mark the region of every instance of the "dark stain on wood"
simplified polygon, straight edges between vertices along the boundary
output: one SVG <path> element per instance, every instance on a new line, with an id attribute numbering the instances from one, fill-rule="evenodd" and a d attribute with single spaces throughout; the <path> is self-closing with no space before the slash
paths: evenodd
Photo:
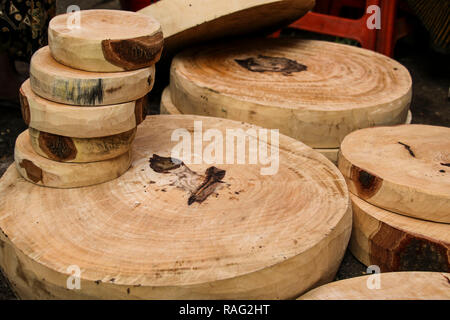
<path id="1" fill-rule="evenodd" d="M 35 183 L 37 183 L 43 179 L 43 174 L 42 169 L 37 166 L 31 161 L 27 159 L 23 159 L 19 164 L 19 166 L 23 168 L 25 171 L 28 178 L 29 179 Z"/>
<path id="2" fill-rule="evenodd" d="M 162 32 L 159 32 L 151 36 L 146 36 L 129 39 L 117 40 L 112 40 L 108 39 L 102 41 L 102 49 L 105 59 L 112 64 L 127 70 L 134 70 L 154 65 L 160 58 L 162 51 L 164 41 Z"/>
<path id="3" fill-rule="evenodd" d="M 39 132 L 38 144 L 42 151 L 47 155 L 49 159 L 57 161 L 67 161 L 75 159 L 77 154 L 77 150 L 73 141 L 72 138 L 53 134 L 45 132 Z"/>
<path id="4" fill-rule="evenodd" d="M 111 93 L 110 94 L 115 92 L 121 89 L 123 87 L 121 86 L 117 86 L 119 87 L 110 88 L 106 90 L 107 93 Z"/>
<path id="5" fill-rule="evenodd" d="M 410 146 L 404 143 L 401 142 L 397 142 L 401 145 L 405 147 L 405 148 L 409 153 L 412 157 L 415 157 L 415 155 Z"/>
<path id="6" fill-rule="evenodd" d="M 351 168 L 350 178 L 354 183 L 356 187 L 357 195 L 364 199 L 370 198 L 375 195 L 381 186 L 382 182 L 382 179 L 367 172 L 353 165 Z"/>
<path id="7" fill-rule="evenodd" d="M 379 266 L 382 272 L 401 271 L 425 271 L 450 272 L 450 244 L 432 240 L 406 233 L 390 226 L 382 222 L 380 229 L 370 239 L 370 263 Z"/>
<path id="8" fill-rule="evenodd" d="M 144 96 L 135 101 L 135 119 L 136 125 L 138 125 L 144 121 L 146 117 L 147 113 L 147 95 Z"/>
<path id="9" fill-rule="evenodd" d="M 208 168 L 205 172 L 205 178 L 203 182 L 188 199 L 188 206 L 195 202 L 199 202 L 200 203 L 207 199 L 207 197 L 213 193 L 216 188 L 218 183 L 221 183 L 223 178 L 225 177 L 226 171 L 213 166 Z"/>
<path id="10" fill-rule="evenodd" d="M 264 72 L 278 72 L 284 75 L 290 75 L 295 72 L 300 72 L 308 70 L 306 66 L 290 59 L 282 57 L 273 57 L 261 55 L 258 55 L 258 57 L 252 57 L 245 59 L 234 59 L 238 64 L 244 68 L 250 71 L 263 73 Z"/>
<path id="11" fill-rule="evenodd" d="M 53 91 L 53 95 L 58 96 L 62 99 L 70 101 L 75 104 L 80 105 L 97 105 L 103 102 L 104 95 L 103 80 L 101 79 L 85 79 L 76 81 L 75 85 L 72 85 L 71 82 L 65 80 L 57 81 L 54 87 Z"/>
<path id="12" fill-rule="evenodd" d="M 19 93 L 19 97 L 21 108 L 22 117 L 26 125 L 29 125 L 31 119 L 30 112 L 29 104 L 27 98 L 22 89 L 23 88 L 20 88 Z"/>
<path id="13" fill-rule="evenodd" d="M 450 163 L 439 163 L 443 166 L 445 166 L 450 167 Z"/>

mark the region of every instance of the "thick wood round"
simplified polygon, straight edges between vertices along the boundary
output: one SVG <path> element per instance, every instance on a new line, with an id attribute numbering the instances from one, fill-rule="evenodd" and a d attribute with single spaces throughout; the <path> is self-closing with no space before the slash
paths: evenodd
<path id="1" fill-rule="evenodd" d="M 102 161 L 86 163 L 66 163 L 50 160 L 35 153 L 32 147 L 28 129 L 18 136 L 16 141 L 14 154 L 15 166 L 24 179 L 42 186 L 60 188 L 74 188 L 93 185 L 105 182 L 116 178 L 123 174 L 129 168 L 131 161 L 131 152 L 127 152 L 115 158 Z"/>
<path id="2" fill-rule="evenodd" d="M 221 117 L 248 122 L 268 128 L 279 128 L 282 133 L 297 139 L 314 148 L 337 148 L 344 137 L 349 133 L 358 129 L 372 126 L 401 124 L 405 123 L 411 99 L 411 78 L 408 70 L 396 61 L 377 53 L 356 47 L 323 41 L 292 39 L 254 39 L 230 42 L 188 49 L 176 56 L 172 62 L 171 71 L 170 93 L 173 102 L 183 114 L 194 114 Z"/>
<path id="3" fill-rule="evenodd" d="M 164 35 L 165 49 L 172 51 L 203 41 L 229 36 L 259 32 L 265 29 L 272 30 L 287 25 L 301 17 L 314 7 L 315 0 L 252 0 L 216 1 L 194 0 L 187 1 L 181 0 L 162 0 L 143 9 L 138 12 L 154 17 L 160 22 Z"/>
<path id="4" fill-rule="evenodd" d="M 450 128 L 424 125 L 403 125 L 391 127 L 368 128 L 351 133 L 345 138 L 341 146 L 339 158 L 339 168 L 345 177 L 350 191 L 373 205 L 398 213 L 413 217 L 432 221 L 450 223 Z"/>
<path id="5" fill-rule="evenodd" d="M 49 47 L 55 60 L 67 66 L 81 70 L 99 72 L 113 72 L 143 68 L 154 65 L 159 59 L 162 51 L 163 39 L 160 24 L 150 16 L 128 11 L 112 10 L 83 10 L 78 12 L 80 25 L 76 25 L 78 17 L 74 14 L 63 14 L 55 16 L 49 23 L 48 34 Z"/>
<path id="6" fill-rule="evenodd" d="M 279 171 L 273 175 L 261 175 L 260 169 L 267 165 L 253 164 L 216 164 L 218 168 L 226 170 L 225 176 L 214 194 L 201 203 L 195 202 L 188 206 L 189 192 L 176 186 L 184 177 L 169 173 L 159 173 L 150 168 L 149 159 L 152 155 L 169 156 L 177 141 L 170 141 L 174 130 L 184 128 L 189 132 L 194 131 L 194 121 L 202 121 L 203 130 L 214 129 L 225 134 L 226 129 L 250 129 L 255 127 L 230 120 L 195 116 L 157 116 L 149 116 L 138 129 L 133 148 L 133 163 L 129 170 L 116 180 L 94 186 L 69 190 L 43 188 L 24 181 L 13 167 L 8 169 L 0 181 L 0 240 L 0 265 L 21 298 L 73 298 L 219 299 L 223 298 L 274 299 L 294 298 L 311 288 L 325 283 L 333 279 L 346 249 L 351 230 L 351 208 L 345 182 L 336 167 L 305 145 L 283 135 L 279 137 Z M 77 265 L 81 270 L 81 290 L 67 290 L 66 285 L 69 274 L 68 267 Z M 210 164 L 186 164 L 192 170 L 201 175 Z"/>
<path id="7" fill-rule="evenodd" d="M 27 125 L 40 131 L 68 137 L 87 138 L 103 137 L 113 135 L 120 134 L 133 129 L 145 119 L 146 115 L 146 96 L 135 101 L 119 104 L 103 106 L 78 106 L 66 105 L 50 101 L 40 97 L 31 90 L 30 81 L 28 80 L 22 84 L 20 91 L 20 99 L 23 119 Z"/>
<path id="8" fill-rule="evenodd" d="M 325 285 L 310 291 L 298 299 L 301 300 L 450 300 L 450 273 L 428 272 L 392 272 L 379 274 L 379 279 L 381 287 L 377 289 L 374 288 L 375 282 L 374 277 L 370 275 L 357 277 L 334 282 Z"/>
<path id="9" fill-rule="evenodd" d="M 350 249 L 355 257 L 367 266 L 378 265 L 382 272 L 399 271 L 433 271 L 450 272 L 450 224 L 426 221 L 397 214 L 374 206 L 351 194 L 353 209 L 353 228 Z"/>
<path id="10" fill-rule="evenodd" d="M 175 115 L 179 115 L 182 113 L 178 109 L 173 103 L 170 96 L 170 88 L 166 87 L 163 91 L 161 98 L 160 107 L 160 113 L 163 114 Z M 337 164 L 338 158 L 339 148 L 315 148 L 316 151 L 324 155 L 324 156 L 335 164 Z M 410 124 L 412 120 L 412 115 L 410 110 L 408 110 L 408 116 L 407 114 L 406 124 Z"/>
<path id="11" fill-rule="evenodd" d="M 155 67 L 153 66 L 131 71 L 122 72 L 99 73 L 82 71 L 65 66 L 59 63 L 52 58 L 49 48 L 47 46 L 36 51 L 32 57 L 30 67 L 30 75 L 31 87 L 34 92 L 40 96 L 49 100 L 65 104 L 78 105 L 106 105 L 123 103 L 136 100 L 146 95 L 152 88 L 154 83 Z"/>
<path id="12" fill-rule="evenodd" d="M 91 162 L 112 159 L 121 155 L 129 151 L 135 136 L 136 128 L 120 134 L 110 136 L 95 138 L 72 138 L 39 131 L 30 127 L 29 134 L 32 147 L 36 153 L 51 160 L 63 162 Z"/>

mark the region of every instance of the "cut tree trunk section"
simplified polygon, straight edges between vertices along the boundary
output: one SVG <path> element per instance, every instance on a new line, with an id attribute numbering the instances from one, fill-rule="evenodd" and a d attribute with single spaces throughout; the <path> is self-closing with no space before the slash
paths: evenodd
<path id="1" fill-rule="evenodd" d="M 154 66 L 126 72 L 113 72 L 107 73 L 87 72 L 71 68 L 63 65 L 54 60 L 50 53 L 48 45 L 36 51 L 32 57 L 30 67 L 30 78 L 32 90 L 38 95 L 49 100 L 64 104 L 79 105 L 106 105 L 123 103 L 133 101 L 143 97 L 152 89 L 154 82 L 155 70 Z"/>
<path id="2" fill-rule="evenodd" d="M 111 159 L 119 156 L 129 151 L 135 136 L 136 128 L 120 134 L 110 136 L 95 138 L 72 138 L 39 131 L 30 127 L 29 134 L 32 147 L 36 153 L 51 160 L 63 162 L 91 162 Z"/>
<path id="3" fill-rule="evenodd" d="M 131 161 L 131 152 L 127 152 L 113 159 L 102 161 L 86 163 L 65 163 L 50 160 L 37 154 L 32 148 L 28 130 L 25 130 L 16 140 L 14 157 L 16 167 L 24 179 L 39 185 L 58 188 L 73 188 L 93 185 L 105 182 L 116 178 L 123 174 L 129 168 Z M 76 152 L 75 147 L 71 151 Z"/>
<path id="4" fill-rule="evenodd" d="M 165 0 L 152 4 L 138 12 L 153 17 L 160 22 L 164 36 L 164 48 L 172 52 L 195 43 L 227 36 L 232 36 L 266 31 L 270 32 L 287 25 L 303 16 L 314 7 L 315 0 L 252 0 L 216 1 L 194 0 L 189 1 L 179 0 Z"/>
<path id="5" fill-rule="evenodd" d="M 141 123 L 146 116 L 146 96 L 135 101 L 119 104 L 103 106 L 90 106 L 86 107 L 66 105 L 50 101 L 42 98 L 37 95 L 31 90 L 30 81 L 28 80 L 22 84 L 20 91 L 20 99 L 23 118 L 26 124 L 35 129 L 41 131 L 62 136 L 76 138 L 94 138 L 120 134 L 131 130 Z"/>
<path id="6" fill-rule="evenodd" d="M 338 148 L 340 143 L 347 134 L 358 129 L 375 126 L 405 124 L 411 99 L 411 78 L 408 70 L 396 61 L 378 53 L 351 46 L 321 41 L 292 39 L 248 39 L 187 49 L 174 58 L 171 68 L 170 93 L 173 104 L 184 114 L 204 115 L 227 118 L 255 124 L 267 128 L 279 128 L 280 132 L 301 141 L 314 148 Z"/>
<path id="7" fill-rule="evenodd" d="M 275 299 L 296 298 L 307 290 L 328 282 L 334 278 L 347 246 L 351 230 L 351 207 L 345 181 L 337 168 L 310 148 L 291 138 L 281 135 L 274 149 L 279 151 L 279 168 L 273 175 L 262 175 L 260 171 L 269 165 L 259 162 L 255 164 L 187 163 L 168 158 L 179 142 L 171 139 L 174 132 L 195 133 L 200 121 L 203 133 L 212 132 L 226 136 L 226 130 L 242 130 L 249 135 L 258 127 L 225 119 L 194 116 L 157 116 L 149 116 L 138 129 L 133 146 L 133 161 L 129 170 L 117 179 L 93 186 L 68 190 L 41 187 L 23 180 L 14 167 L 10 167 L 0 181 L 0 266 L 10 280 L 19 297 L 37 299 L 54 298 L 127 299 Z M 80 268 L 80 290 L 67 290 L 67 282 L 72 283 L 71 271 Z M 210 145 L 193 140 L 192 144 L 206 155 Z M 262 137 L 257 141 L 261 147 L 273 147 L 269 140 Z M 59 163 L 70 167 L 75 164 Z M 211 193 L 203 200 L 205 192 Z M 247 143 L 246 156 L 250 149 Z"/>
<path id="8" fill-rule="evenodd" d="M 425 125 L 400 125 L 402 126 L 370 128 L 357 131 L 350 134 L 345 138 L 341 146 L 339 158 L 339 168 L 345 177 L 350 191 L 371 204 L 394 212 L 421 219 L 438 222 L 450 223 L 450 128 Z"/>
<path id="9" fill-rule="evenodd" d="M 311 291 L 299 298 L 299 300 L 450 300 L 450 273 L 428 272 L 393 272 L 376 275 L 370 275 L 352 278 L 335 282 L 322 286 Z M 379 282 L 380 288 L 375 288 Z"/>
<path id="10" fill-rule="evenodd" d="M 350 249 L 355 257 L 367 266 L 374 265 L 379 266 L 382 272 L 401 271 L 431 271 L 450 272 L 450 225 L 448 224 L 426 221 L 397 214 L 374 206 L 351 194 L 353 209 L 353 228 Z"/>
<path id="11" fill-rule="evenodd" d="M 54 17 L 49 23 L 48 34 L 49 47 L 55 60 L 67 66 L 77 69 L 96 72 L 114 72 L 128 70 L 134 70 L 151 66 L 159 60 L 163 45 L 163 37 L 160 25 L 155 19 L 149 16 L 133 12 L 114 10 L 87 10 L 76 13 L 62 14 Z"/>
<path id="12" fill-rule="evenodd" d="M 176 106 L 172 102 L 170 95 L 170 88 L 166 87 L 163 91 L 161 98 L 160 107 L 160 114 L 178 115 L 182 114 Z M 337 164 L 338 158 L 339 148 L 314 148 L 314 150 L 324 155 L 324 156 L 335 164 Z M 406 124 L 410 124 L 412 120 L 412 114 L 410 110 L 408 110 L 408 116 L 407 114 Z"/>

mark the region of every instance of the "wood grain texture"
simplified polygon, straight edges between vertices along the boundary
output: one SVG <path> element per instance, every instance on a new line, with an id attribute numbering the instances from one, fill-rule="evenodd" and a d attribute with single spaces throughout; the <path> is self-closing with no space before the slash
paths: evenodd
<path id="1" fill-rule="evenodd" d="M 163 114 L 176 115 L 180 115 L 181 113 L 177 107 L 173 103 L 170 96 L 170 88 L 166 87 L 163 91 L 161 98 L 160 105 L 160 113 Z M 313 148 L 315 150 L 323 155 L 335 164 L 338 162 L 338 158 L 339 148 Z M 412 114 L 410 110 L 408 110 L 408 116 L 407 114 L 406 124 L 410 124 L 412 120 Z"/>
<path id="2" fill-rule="evenodd" d="M 301 17 L 314 7 L 315 0 L 245 0 L 223 1 L 194 0 L 190 1 L 178 0 L 161 0 L 137 12 L 154 17 L 160 22 L 164 35 L 165 49 L 172 52 L 199 42 L 229 36 L 272 30 L 288 25 Z"/>
<path id="3" fill-rule="evenodd" d="M 384 125 L 392 125 L 405 123 L 411 99 L 411 78 L 407 69 L 394 60 L 374 52 L 356 47 L 323 41 L 292 39 L 248 39 L 188 49 L 177 55 L 172 62 L 170 88 L 171 99 L 182 113 L 213 116 L 239 120 L 269 128 L 279 128 L 282 133 L 297 139 L 314 148 L 337 148 L 347 134 L 361 128 Z"/>
<path id="4" fill-rule="evenodd" d="M 346 180 L 350 191 L 371 204 L 394 212 L 421 219 L 439 222 L 450 223 L 450 128 L 424 125 L 400 125 L 402 126 L 370 128 L 357 131 L 350 134 L 345 138 L 341 146 L 338 165 Z"/>
<path id="5" fill-rule="evenodd" d="M 366 265 L 378 265 L 382 272 L 401 271 L 431 271 L 450 272 L 450 224 L 425 221 L 401 215 L 376 207 L 351 194 L 353 209 L 353 229 L 350 244 L 350 250 L 356 258 Z"/>
<path id="6" fill-rule="evenodd" d="M 13 284 L 14 290 L 23 298 L 177 299 L 219 299 L 223 298 L 276 299 L 295 298 L 307 290 L 332 280 L 344 255 L 351 231 L 351 208 L 345 183 L 337 168 L 304 144 L 282 135 L 279 146 L 280 166 L 276 175 L 260 175 L 262 165 L 214 164 L 227 172 L 219 189 L 203 202 L 188 204 L 189 193 L 176 186 L 171 174 L 159 173 L 150 168 L 148 159 L 154 155 L 170 156 L 172 148 L 179 142 L 171 141 L 172 130 L 183 128 L 192 133 L 195 120 L 203 122 L 203 129 L 216 129 L 224 133 L 226 129 L 248 129 L 254 126 L 224 119 L 193 116 L 157 116 L 149 116 L 138 129 L 133 148 L 133 161 L 129 170 L 118 179 L 95 186 L 68 190 L 43 188 L 25 181 L 14 167 L 9 168 L 0 181 L 0 236 L 3 243 L 0 247 L 0 266 Z M 81 290 L 67 290 L 66 285 L 70 265 L 78 265 L 81 270 Z M 187 164 L 192 171 L 202 174 L 210 164 Z"/>
<path id="7" fill-rule="evenodd" d="M 367 283 L 369 280 L 370 275 L 357 277 L 334 282 L 320 287 L 310 291 L 298 299 L 301 300 L 450 300 L 450 273 L 428 272 L 393 272 L 380 274 L 381 289 L 369 289 Z"/>
<path id="8" fill-rule="evenodd" d="M 135 101 L 119 104 L 103 106 L 76 106 L 60 104 L 40 97 L 32 91 L 29 79 L 22 84 L 20 91 L 21 95 L 22 112 L 25 122 L 31 127 L 40 131 L 73 138 L 90 138 L 101 137 L 119 134 L 133 129 L 145 119 L 146 115 L 146 96 Z"/>
<path id="9" fill-rule="evenodd" d="M 29 133 L 31 144 L 35 152 L 39 155 L 55 161 L 66 162 L 92 162 L 112 159 L 121 155 L 129 151 L 135 136 L 136 128 L 126 132 L 110 136 L 95 138 L 74 138 L 56 135 L 40 131 L 30 127 Z"/>
<path id="10" fill-rule="evenodd" d="M 114 10 L 81 10 L 80 15 L 80 26 L 69 28 L 67 22 L 75 19 L 67 14 L 58 15 L 50 21 L 48 31 L 49 46 L 54 59 L 67 66 L 77 69 L 96 72 L 113 72 L 137 69 L 152 66 L 159 60 L 163 45 L 163 37 L 159 23 L 152 17 L 133 12 Z"/>
<path id="11" fill-rule="evenodd" d="M 98 184 L 117 178 L 121 175 L 129 168 L 131 161 L 131 152 L 127 152 L 115 158 L 102 161 L 86 163 L 67 163 L 50 160 L 37 154 L 32 147 L 28 130 L 25 130 L 16 140 L 14 156 L 15 162 L 15 166 L 24 179 L 42 186 L 58 188 L 74 188 Z M 72 152 L 77 150 L 74 148 L 70 148 Z"/>
<path id="12" fill-rule="evenodd" d="M 32 90 L 38 95 L 46 99 L 63 104 L 78 105 L 105 105 L 116 104 L 134 101 L 146 95 L 153 87 L 155 75 L 155 67 L 153 66 L 131 71 L 102 73 L 82 71 L 65 66 L 59 63 L 52 58 L 49 48 L 47 46 L 36 51 L 32 57 L 30 67 L 30 81 Z"/>

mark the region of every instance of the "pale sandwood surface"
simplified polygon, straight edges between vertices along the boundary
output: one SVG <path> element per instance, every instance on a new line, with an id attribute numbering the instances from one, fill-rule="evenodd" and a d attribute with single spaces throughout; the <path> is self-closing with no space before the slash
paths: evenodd
<path id="1" fill-rule="evenodd" d="M 68 14 L 59 15 L 50 20 L 48 31 L 49 46 L 54 59 L 65 65 L 81 70 L 99 72 L 113 72 L 127 70 L 132 70 L 152 65 L 158 61 L 162 50 L 162 36 L 160 23 L 150 16 L 128 11 L 96 9 L 98 10 L 80 10 L 80 22 L 79 27 L 68 28 L 67 21 L 75 20 Z"/>
<path id="2" fill-rule="evenodd" d="M 350 250 L 356 258 L 366 265 L 378 265 L 383 272 L 398 271 L 435 271 L 450 272 L 450 224 L 431 222 L 401 215 L 376 207 L 351 194 L 353 209 L 353 229 L 350 244 Z"/>
<path id="3" fill-rule="evenodd" d="M 170 88 L 166 87 L 163 91 L 161 98 L 160 107 L 160 114 L 178 115 L 182 113 L 179 110 L 173 103 L 170 96 Z M 324 155 L 324 156 L 335 164 L 337 164 L 338 158 L 339 148 L 315 148 L 316 151 Z M 408 116 L 407 114 L 406 124 L 410 124 L 412 120 L 412 114 L 410 110 L 408 110 Z"/>
<path id="4" fill-rule="evenodd" d="M 337 148 L 342 140 L 348 133 L 361 128 L 383 125 L 392 125 L 405 123 L 411 99 L 411 78 L 408 70 L 396 61 L 375 52 L 351 46 L 328 42 L 296 39 L 248 39 L 188 49 L 177 55 L 172 62 L 170 89 L 171 99 L 182 113 L 222 117 L 252 123 L 269 128 L 280 128 L 280 132 L 297 139 L 314 148 Z M 236 60 L 244 61 L 248 59 L 256 59 L 261 66 L 257 71 L 252 71 L 239 64 Z M 304 71 L 293 71 L 293 66 L 299 70 L 302 64 L 307 67 Z M 267 71 L 261 70 L 280 70 L 285 72 Z M 272 57 L 271 62 L 263 57 Z"/>
<path id="5" fill-rule="evenodd" d="M 36 51 L 32 57 L 30 67 L 30 75 L 31 87 L 34 92 L 40 96 L 49 100 L 65 104 L 78 105 L 106 105 L 123 103 L 136 100 L 147 94 L 153 88 L 155 73 L 155 66 L 124 72 L 115 72 L 103 73 L 82 71 L 65 66 L 52 59 L 48 45 Z"/>
<path id="6" fill-rule="evenodd" d="M 28 130 L 25 130 L 16 140 L 14 156 L 16 168 L 25 179 L 36 184 L 48 187 L 63 188 L 73 188 L 99 184 L 116 178 L 121 175 L 129 168 L 131 161 L 131 152 L 127 152 L 115 158 L 98 162 L 82 163 L 65 163 L 50 160 L 39 155 L 32 148 Z"/>
<path id="7" fill-rule="evenodd" d="M 86 138 L 101 137 L 118 134 L 134 129 L 145 117 L 145 97 L 135 101 L 119 104 L 103 106 L 76 106 L 66 105 L 50 101 L 42 98 L 37 95 L 31 90 L 30 81 L 26 80 L 21 87 L 21 97 L 22 113 L 24 120 L 29 126 L 41 131 L 69 137 Z"/>
<path id="8" fill-rule="evenodd" d="M 63 162 L 91 162 L 112 159 L 121 155 L 129 151 L 135 136 L 136 128 L 126 132 L 115 135 L 96 138 L 74 138 L 56 135 L 40 131 L 30 127 L 29 130 L 30 141 L 33 148 L 36 153 L 51 160 Z"/>
<path id="9" fill-rule="evenodd" d="M 413 217 L 432 221 L 450 223 L 450 128 L 424 125 L 400 125 L 402 126 L 370 128 L 357 131 L 350 134 L 345 138 L 341 146 L 339 160 L 339 168 L 346 178 L 350 191 L 373 205 L 395 212 Z"/>
<path id="10" fill-rule="evenodd" d="M 154 172 L 149 166 L 149 159 L 154 153 L 167 157 L 177 142 L 170 139 L 174 129 L 185 128 L 192 132 L 195 120 L 202 120 L 204 130 L 214 128 L 224 133 L 226 129 L 250 129 L 254 127 L 229 120 L 194 116 L 149 116 L 138 129 L 133 148 L 133 162 L 131 168 L 118 179 L 95 186 L 68 190 L 43 188 L 24 181 L 13 167 L 9 168 L 0 181 L 0 239 L 0 265 L 14 285 L 14 289 L 24 298 L 152 298 L 156 299 L 177 298 L 191 299 L 200 298 L 262 298 L 273 299 L 294 298 L 311 288 L 325 283 L 333 279 L 344 254 L 351 231 L 351 210 L 348 193 L 342 175 L 331 163 L 303 144 L 285 136 L 280 136 L 280 165 L 276 175 L 260 175 L 261 165 L 216 164 L 227 172 L 216 196 L 212 195 L 202 203 L 187 204 L 189 194 L 173 185 L 174 175 Z M 67 268 L 70 264 L 81 267 L 81 290 L 66 290 Z M 188 165 L 201 175 L 209 164 Z"/>
<path id="11" fill-rule="evenodd" d="M 299 300 L 399 300 L 450 300 L 450 273 L 426 272 L 395 272 L 380 274 L 381 289 L 369 289 L 367 284 L 368 280 L 372 285 L 370 275 L 347 279 L 335 282 L 322 286 L 311 291 L 299 298 Z"/>
<path id="12" fill-rule="evenodd" d="M 286 26 L 301 17 L 314 7 L 315 0 L 241 0 L 227 1 L 193 0 L 189 1 L 179 0 L 161 0 L 137 12 L 152 16 L 160 22 L 164 34 L 165 48 L 172 52 L 195 43 L 226 36 L 232 36 L 257 32 L 267 29 L 275 31 L 277 27 Z"/>

